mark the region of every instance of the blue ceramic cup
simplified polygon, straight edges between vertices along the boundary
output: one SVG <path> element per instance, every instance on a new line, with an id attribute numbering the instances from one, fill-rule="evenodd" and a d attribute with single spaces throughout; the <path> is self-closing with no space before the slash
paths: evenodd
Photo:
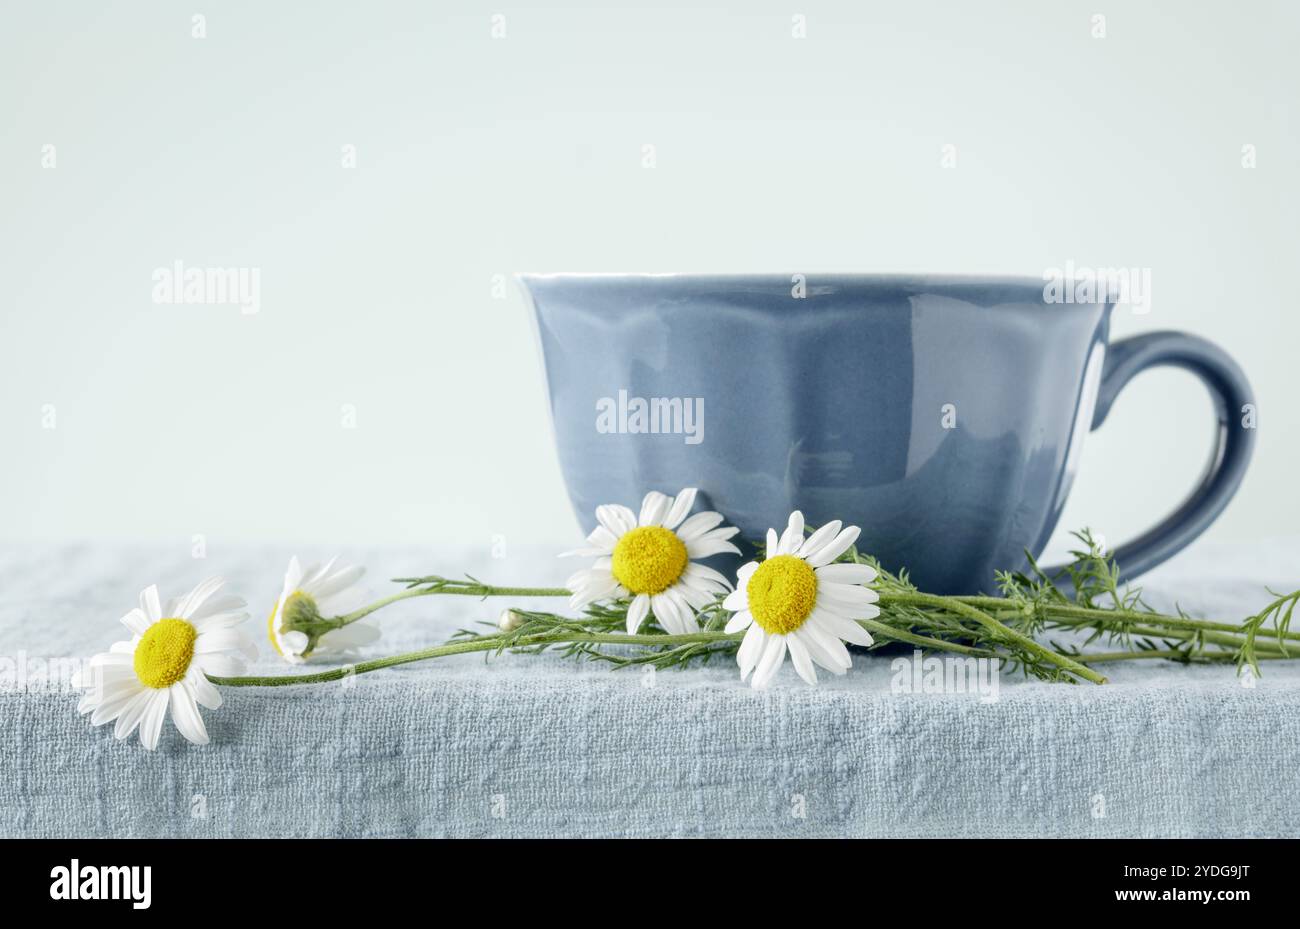
<path id="1" fill-rule="evenodd" d="M 719 510 L 750 539 L 759 539 L 799 508 L 813 527 L 835 518 L 862 527 L 859 545 L 891 569 L 907 567 L 918 586 L 940 594 L 991 591 L 996 569 L 1025 567 L 1025 550 L 1038 557 L 1055 527 L 1071 487 L 1085 435 L 1103 421 L 1118 393 L 1138 372 L 1164 364 L 1188 369 L 1200 377 L 1215 400 L 1217 440 L 1209 469 L 1184 503 L 1160 524 L 1113 552 L 1128 577 L 1136 576 L 1184 548 L 1220 514 L 1241 481 L 1253 449 L 1254 424 L 1242 422 L 1253 395 L 1240 368 L 1217 346 L 1188 334 L 1156 331 L 1108 344 L 1111 302 L 1048 303 L 1042 279 L 863 275 L 737 275 L 563 274 L 520 276 L 535 312 L 559 457 L 571 500 L 586 531 L 593 528 L 596 505 L 617 502 L 636 508 L 644 492 L 701 488 L 700 507 Z"/>

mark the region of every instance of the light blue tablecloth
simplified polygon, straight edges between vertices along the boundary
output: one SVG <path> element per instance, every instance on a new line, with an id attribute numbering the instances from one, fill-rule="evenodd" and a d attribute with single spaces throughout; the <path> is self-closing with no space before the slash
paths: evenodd
<path id="1" fill-rule="evenodd" d="M 354 677 L 348 686 L 225 690 L 226 706 L 205 715 L 213 744 L 192 747 L 167 724 L 159 751 L 151 754 L 76 715 L 76 695 L 39 688 L 0 693 L 0 836 L 1300 836 L 1300 665 L 1270 663 L 1255 687 L 1243 687 L 1231 668 L 1188 668 L 1150 661 L 1109 667 L 1114 683 L 1104 687 L 1003 682 L 996 703 L 964 695 L 895 695 L 887 657 L 859 655 L 849 675 L 807 689 L 787 666 L 770 692 L 756 693 L 738 683 L 733 664 L 650 676 L 553 658 L 464 656 Z M 223 573 L 252 604 L 253 624 L 269 610 L 289 553 L 280 549 L 227 549 L 211 543 L 206 560 L 191 560 L 188 548 L 40 547 L 0 551 L 0 656 L 39 660 L 91 654 L 124 637 L 116 622 L 150 581 L 178 594 L 207 574 Z M 1154 606 L 1169 607 L 1174 596 L 1191 613 L 1237 619 L 1263 604 L 1264 590 L 1300 587 L 1300 539 L 1265 545 L 1197 548 L 1144 582 Z M 347 551 L 370 567 L 369 587 L 387 593 L 386 577 L 408 573 L 469 571 L 486 580 L 560 584 L 571 566 L 534 553 L 493 561 L 486 554 L 406 550 Z M 405 603 L 379 614 L 385 636 L 368 654 L 379 655 L 440 641 L 457 627 L 495 618 L 501 603 L 441 597 Z M 264 656 L 256 670 L 272 673 L 285 667 Z"/>

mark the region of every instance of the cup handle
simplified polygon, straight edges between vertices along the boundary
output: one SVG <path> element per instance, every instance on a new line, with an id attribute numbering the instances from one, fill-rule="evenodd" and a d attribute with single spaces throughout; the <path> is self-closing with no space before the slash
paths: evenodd
<path id="1" fill-rule="evenodd" d="M 1115 550 L 1112 555 L 1126 580 L 1137 576 L 1162 563 L 1192 542 L 1214 521 L 1233 496 L 1241 482 L 1253 452 L 1255 437 L 1253 401 L 1250 386 L 1241 368 L 1219 346 L 1201 338 L 1177 331 L 1159 331 L 1131 337 L 1111 344 L 1105 360 L 1091 430 L 1097 429 L 1104 421 L 1117 395 L 1139 373 L 1153 367 L 1168 366 L 1183 368 L 1197 375 L 1210 391 L 1216 414 L 1215 444 L 1207 469 L 1195 488 L 1173 513 L 1149 530 Z M 1059 569 L 1048 568 L 1048 576 L 1054 576 Z"/>

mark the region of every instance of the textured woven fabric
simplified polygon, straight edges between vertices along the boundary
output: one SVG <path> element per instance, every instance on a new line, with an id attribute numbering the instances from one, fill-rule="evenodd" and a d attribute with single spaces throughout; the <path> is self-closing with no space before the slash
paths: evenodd
<path id="1" fill-rule="evenodd" d="M 76 695 L 32 682 L 0 694 L 0 836 L 1300 836 L 1300 667 L 1272 662 L 1254 687 L 1243 687 L 1230 668 L 1187 668 L 1149 661 L 1109 666 L 1109 687 L 1046 685 L 1003 678 L 997 701 L 981 703 L 973 694 L 913 695 L 891 693 L 890 657 L 857 655 L 851 673 L 809 689 L 786 667 L 766 694 L 739 685 L 733 664 L 652 675 L 551 658 L 462 656 L 359 676 L 342 685 L 225 690 L 226 706 L 205 715 L 213 743 L 202 748 L 185 743 L 169 722 L 154 754 L 76 715 Z M 125 635 L 116 622 L 144 585 L 157 581 L 165 594 L 181 593 L 206 574 L 223 573 L 262 618 L 273 602 L 289 553 L 267 548 L 215 552 L 196 562 L 187 551 L 81 546 L 0 551 L 0 657 L 39 661 L 98 652 Z M 1168 609 L 1176 598 L 1189 613 L 1237 619 L 1264 603 L 1264 590 L 1300 587 L 1300 539 L 1275 545 L 1197 548 L 1145 582 L 1152 605 Z M 485 580 L 559 585 L 569 566 L 538 555 L 496 560 L 465 554 L 381 550 L 346 553 L 371 567 L 370 590 L 388 592 L 384 576 L 466 569 Z M 366 652 L 372 656 L 439 642 L 456 628 L 494 619 L 501 603 L 428 597 L 378 613 L 385 637 Z M 264 655 L 254 670 L 269 673 L 287 668 Z"/>

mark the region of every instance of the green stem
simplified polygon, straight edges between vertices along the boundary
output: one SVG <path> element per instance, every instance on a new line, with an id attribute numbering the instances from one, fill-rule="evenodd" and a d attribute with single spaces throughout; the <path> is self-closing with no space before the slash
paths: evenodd
<path id="1" fill-rule="evenodd" d="M 571 643 L 665 647 L 740 641 L 744 633 L 727 634 L 721 631 L 702 631 L 682 635 L 568 632 L 514 636 L 504 633 L 449 643 L 403 654 L 358 663 L 351 666 L 313 673 L 296 675 L 228 677 L 208 676 L 215 685 L 237 687 L 268 686 L 285 686 L 333 682 L 349 676 L 434 658 L 500 649 Z M 978 657 L 999 657 L 996 652 L 932 638 L 897 629 L 873 620 L 861 620 L 860 624 L 881 637 L 922 647 Z"/>
<path id="2" fill-rule="evenodd" d="M 1022 649 L 1077 676 L 1097 684 L 1106 684 L 1106 678 L 1069 657 L 1056 652 L 1002 623 L 975 607 L 955 598 L 909 591 L 881 593 L 879 601 L 882 607 L 889 604 L 912 606 L 924 606 L 941 609 L 972 619 L 1005 640 L 1014 643 Z"/>
<path id="3" fill-rule="evenodd" d="M 999 657 L 995 651 L 924 636 L 874 620 L 865 619 L 856 621 L 869 631 L 888 639 L 902 643 L 976 657 Z"/>
<path id="4" fill-rule="evenodd" d="M 408 589 L 376 601 L 353 612 L 325 620 L 329 629 L 341 628 L 393 603 L 417 597 L 435 595 L 451 595 L 474 596 L 483 598 L 499 596 L 526 597 L 550 597 L 571 596 L 571 591 L 561 588 L 504 587 L 477 583 L 447 582 L 446 584 Z M 424 579 L 395 579 L 400 582 L 416 583 Z"/>
<path id="5" fill-rule="evenodd" d="M 1023 608 L 1005 598 L 986 596 L 942 596 L 913 591 L 881 592 L 880 604 L 932 608 L 973 620 L 1010 645 L 1081 678 L 1100 684 L 1107 679 L 1087 666 L 1094 663 L 1149 658 L 1185 658 L 1184 653 L 1174 650 L 1104 653 L 1081 657 L 1059 654 L 1001 620 L 1030 617 L 1037 608 L 1047 620 L 1060 626 L 1109 626 L 1119 618 L 1133 624 L 1126 629 L 1130 634 L 1187 641 L 1197 637 L 1201 642 L 1239 649 L 1245 645 L 1243 626 L 1153 613 L 1132 614 L 1122 611 L 1052 603 Z M 592 633 L 581 631 L 538 633 L 530 636 L 490 635 L 357 664 L 351 667 L 297 676 L 211 678 L 215 683 L 231 686 L 277 686 L 329 682 L 351 675 L 432 658 L 497 649 L 569 643 L 678 647 L 740 639 L 715 630 L 685 635 Z M 444 594 L 481 597 L 569 597 L 572 592 L 563 588 L 496 586 L 470 579 L 463 581 L 434 576 L 395 579 L 410 588 L 376 601 L 350 613 L 321 621 L 324 630 L 340 628 L 394 603 L 418 597 Z M 924 648 L 980 657 L 1002 657 L 995 649 L 981 648 L 934 638 L 873 620 L 859 620 L 860 625 L 886 639 Z M 1261 638 L 1255 643 L 1261 658 L 1289 658 L 1284 648 Z M 1300 641 L 1300 632 L 1283 632 L 1283 639 Z M 1224 652 L 1224 658 L 1212 657 L 1205 660 L 1229 660 L 1236 657 Z M 1275 630 L 1260 630 L 1261 634 L 1276 635 Z"/>
<path id="6" fill-rule="evenodd" d="M 1152 638 L 1173 638 L 1186 641 L 1199 638 L 1204 642 L 1238 649 L 1246 644 L 1245 638 L 1216 632 L 1193 633 L 1186 631 L 1167 631 L 1157 628 L 1142 626 L 1134 626 L 1127 630 L 1130 634 Z M 1256 639 L 1255 648 L 1263 653 L 1268 653 L 1283 657 L 1300 657 L 1295 655 L 1290 655 L 1274 641 Z"/>
<path id="7" fill-rule="evenodd" d="M 1235 634 L 1205 630 L 1205 627 L 1172 626 L 1168 628 L 1133 623 L 1122 630 L 1131 635 L 1159 639 L 1173 639 L 1181 641 L 1199 640 L 1210 644 L 1239 649 L 1246 644 L 1245 632 L 1237 628 Z M 1275 654 L 1279 657 L 1300 657 L 1300 653 L 1288 653 L 1285 648 L 1270 637 L 1257 637 L 1255 644 L 1256 649 Z M 1092 627 L 1096 625 L 1094 621 L 1086 619 L 1052 619 L 1058 627 Z M 1145 614 L 1134 614 L 1145 620 Z M 1107 631 L 1118 631 L 1109 627 L 1105 627 Z"/>
<path id="8" fill-rule="evenodd" d="M 484 598 L 501 596 L 524 597 L 569 597 L 572 591 L 562 588 L 497 586 L 473 581 L 456 581 L 434 575 L 417 578 L 396 578 L 397 582 L 420 586 L 384 598 L 350 613 L 326 621 L 326 629 L 341 628 L 393 603 L 420 596 L 441 595 L 474 596 Z M 960 606 L 967 606 L 981 612 L 986 619 L 994 621 L 1001 629 L 1015 630 L 1000 621 L 1000 617 L 1026 615 L 1005 598 L 990 596 L 958 596 L 942 597 L 923 595 L 929 599 L 929 605 L 961 613 Z M 1242 626 L 1233 624 L 1144 612 L 1140 617 L 1143 624 L 1196 632 L 1215 632 L 1243 635 Z M 1101 622 L 1113 623 L 1120 611 L 1065 604 L 1049 604 L 1043 607 L 1050 620 L 1064 624 L 1070 621 L 1079 625 Z M 1283 638 L 1300 642 L 1300 631 L 1282 633 Z M 908 594 L 882 594 L 882 599 L 897 598 Z M 1259 630 L 1275 639 L 1276 630 Z M 970 618 L 977 618 L 968 613 L 962 613 Z"/>
<path id="9" fill-rule="evenodd" d="M 1090 664 L 1131 660 L 1150 659 L 1169 659 L 1186 657 L 1178 650 L 1149 650 L 1151 651 L 1127 652 L 1119 652 L 1084 654 L 1076 656 L 1080 661 Z"/>
<path id="10" fill-rule="evenodd" d="M 1186 659 L 1190 657 L 1177 650 L 1149 650 L 1145 651 L 1098 653 L 1075 655 L 1077 659 L 1088 664 L 1131 660 L 1154 659 Z M 1229 652 L 1203 652 L 1190 656 L 1192 662 L 1223 663 L 1236 662 L 1237 656 Z M 1256 657 L 1262 660 L 1286 660 L 1289 656 L 1278 653 L 1260 654 Z"/>
<path id="11" fill-rule="evenodd" d="M 428 659 L 468 653 L 546 644 L 584 643 L 634 645 L 678 645 L 732 640 L 739 641 L 741 634 L 728 635 L 722 632 L 701 632 L 681 635 L 593 633 L 543 633 L 519 637 L 502 634 L 449 643 L 399 655 L 365 661 L 350 666 L 310 674 L 255 677 L 208 677 L 216 685 L 237 687 L 266 686 L 284 686 L 331 682 L 353 675 Z"/>
<path id="12" fill-rule="evenodd" d="M 1197 631 L 1201 630 L 1244 634 L 1242 625 L 1143 612 L 1135 614 L 1143 623 L 1154 623 L 1166 627 Z M 1081 624 L 1099 621 L 1113 622 L 1116 617 L 1125 614 L 1116 610 L 1086 607 L 1069 604 L 1049 604 L 1042 607 L 1051 620 L 1074 619 Z M 997 613 L 1010 611 L 1015 615 L 1027 615 L 1024 610 L 1018 609 L 1008 600 L 998 597 L 976 596 L 954 598 L 970 605 Z M 1284 638 L 1300 641 L 1300 632 L 1283 632 Z M 1276 630 L 1272 628 L 1262 628 L 1259 632 L 1276 638 Z"/>

